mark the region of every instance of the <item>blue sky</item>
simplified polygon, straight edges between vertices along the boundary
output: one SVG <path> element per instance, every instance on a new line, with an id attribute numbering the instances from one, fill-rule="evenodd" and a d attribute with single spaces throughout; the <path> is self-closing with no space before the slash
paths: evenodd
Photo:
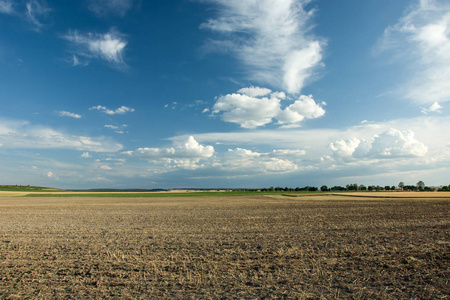
<path id="1" fill-rule="evenodd" d="M 450 123 L 448 104 L 450 100 L 450 5 L 447 1 L 365 0 L 334 1 L 254 0 L 174 0 L 166 1 L 110 0 L 59 1 L 43 0 L 0 0 L 0 184 L 23 184 L 70 188 L 116 187 L 121 188 L 179 188 L 250 187 L 363 184 L 396 185 L 401 181 L 412 185 L 421 180 L 428 185 L 447 185 L 450 163 Z"/>

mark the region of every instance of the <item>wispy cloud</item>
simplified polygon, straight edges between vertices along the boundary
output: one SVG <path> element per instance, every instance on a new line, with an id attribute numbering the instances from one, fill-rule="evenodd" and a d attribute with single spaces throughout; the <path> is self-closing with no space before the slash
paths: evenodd
<path id="1" fill-rule="evenodd" d="M 47 25 L 47 21 L 52 10 L 46 3 L 45 0 L 14 1 L 8 0 L 0 0 L 0 13 L 16 16 L 20 18 L 29 22 L 33 26 L 32 29 L 38 32 Z"/>
<path id="2" fill-rule="evenodd" d="M 130 112 L 134 112 L 135 110 L 134 108 L 126 107 L 127 106 L 122 106 L 114 110 L 111 110 L 103 106 L 99 105 L 89 108 L 89 110 L 98 110 L 106 114 L 111 115 L 120 114 L 124 114 Z"/>
<path id="3" fill-rule="evenodd" d="M 32 149 L 70 149 L 83 151 L 106 152 L 115 152 L 121 150 L 123 146 L 105 137 L 98 137 L 94 138 L 85 136 L 79 136 L 70 134 L 45 126 L 33 125 L 25 121 L 17 121 L 1 120 L 0 125 L 0 143 L 5 148 Z"/>
<path id="4" fill-rule="evenodd" d="M 116 129 L 120 128 L 119 127 L 114 125 L 104 125 L 105 128 Z"/>
<path id="5" fill-rule="evenodd" d="M 126 133 L 122 130 L 128 126 L 129 125 L 123 124 L 119 126 L 113 125 L 111 125 L 107 124 L 109 125 L 104 125 L 105 128 L 107 128 L 111 129 L 115 131 L 115 133 L 122 134 Z"/>
<path id="6" fill-rule="evenodd" d="M 117 16 L 124 17 L 128 11 L 132 8 L 134 0 L 90 0 L 88 6 L 89 9 L 97 15 L 103 17 L 111 15 L 115 15 Z"/>
<path id="7" fill-rule="evenodd" d="M 66 111 L 59 111 L 57 112 L 59 116 L 69 117 L 78 119 L 82 117 L 81 115 L 74 113 L 73 113 Z"/>
<path id="8" fill-rule="evenodd" d="M 100 59 L 107 62 L 111 65 L 120 68 L 126 67 L 126 64 L 123 58 L 125 49 L 127 42 L 122 34 L 112 28 L 108 33 L 100 34 L 90 32 L 86 34 L 79 33 L 78 31 L 71 31 L 66 35 L 62 37 L 72 43 L 76 55 L 73 56 L 73 65 L 79 65 L 79 60 L 78 56 L 84 57 L 86 59 Z"/>
<path id="9" fill-rule="evenodd" d="M 408 78 L 404 78 L 406 82 L 398 92 L 405 98 L 419 103 L 450 102 L 450 4 L 448 1 L 434 0 L 422 0 L 413 6 L 407 14 L 398 21 L 398 23 L 387 28 L 383 37 L 379 45 L 380 49 L 388 52 L 394 49 L 395 53 L 401 53 L 401 56 L 396 57 L 397 61 L 403 61 L 408 69 L 407 74 L 411 74 Z"/>
<path id="10" fill-rule="evenodd" d="M 224 34 L 224 39 L 211 41 L 205 45 L 205 49 L 212 51 L 219 49 L 234 53 L 243 63 L 250 78 L 285 90 L 289 93 L 299 93 L 311 78 L 317 68 L 322 65 L 322 53 L 325 42 L 313 36 L 310 31 L 313 11 L 306 11 L 305 6 L 309 1 L 282 0 L 276 1 L 268 0 L 254 1 L 230 0 L 208 0 L 217 5 L 217 18 L 212 18 L 202 24 L 201 28 Z"/>
<path id="11" fill-rule="evenodd" d="M 423 108 L 422 107 L 421 112 L 425 114 L 432 113 L 441 113 L 441 110 L 439 110 L 443 107 L 437 102 L 435 102 L 427 108 Z"/>
<path id="12" fill-rule="evenodd" d="M 26 17 L 28 21 L 34 25 L 36 30 L 39 31 L 44 25 L 43 21 L 47 18 L 51 10 L 45 3 L 46 2 L 35 0 L 31 0 L 26 3 Z"/>
<path id="13" fill-rule="evenodd" d="M 0 13 L 9 14 L 13 14 L 15 12 L 14 7 L 14 3 L 10 0 L 0 0 Z"/>

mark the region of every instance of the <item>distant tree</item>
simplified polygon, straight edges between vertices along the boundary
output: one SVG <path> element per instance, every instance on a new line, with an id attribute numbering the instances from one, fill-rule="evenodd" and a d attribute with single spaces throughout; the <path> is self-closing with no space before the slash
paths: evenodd
<path id="1" fill-rule="evenodd" d="M 335 191 L 344 191 L 348 190 L 344 187 L 340 186 L 334 186 L 330 188 L 330 190 Z"/>
<path id="2" fill-rule="evenodd" d="M 373 191 L 375 187 L 372 185 L 373 186 L 368 186 L 368 191 Z"/>
<path id="3" fill-rule="evenodd" d="M 450 191 L 450 185 L 448 186 L 444 186 L 437 190 L 440 191 Z"/>
<path id="4" fill-rule="evenodd" d="M 391 189 L 390 186 L 386 186 L 383 188 L 387 191 L 389 191 Z"/>
<path id="5" fill-rule="evenodd" d="M 403 192 L 403 190 L 405 185 L 404 182 L 400 182 L 398 185 L 398 187 L 402 189 Z"/>
<path id="6" fill-rule="evenodd" d="M 347 190 L 351 191 L 355 191 L 358 190 L 358 186 L 355 182 L 354 184 L 347 184 L 346 186 Z"/>
<path id="7" fill-rule="evenodd" d="M 413 185 L 405 185 L 403 189 L 403 190 L 410 191 L 417 191 L 418 189 L 418 187 Z"/>
<path id="8" fill-rule="evenodd" d="M 391 190 L 395 190 L 396 189 L 395 186 L 391 186 Z"/>
<path id="9" fill-rule="evenodd" d="M 366 186 L 361 184 L 358 188 L 360 191 L 366 191 L 367 189 L 367 187 Z"/>
<path id="10" fill-rule="evenodd" d="M 420 181 L 416 184 L 419 189 L 419 190 L 423 190 L 425 186 L 425 185 L 423 181 Z"/>
<path id="11" fill-rule="evenodd" d="M 324 185 L 319 189 L 324 192 L 327 191 L 328 191 L 328 187 L 325 185 Z"/>

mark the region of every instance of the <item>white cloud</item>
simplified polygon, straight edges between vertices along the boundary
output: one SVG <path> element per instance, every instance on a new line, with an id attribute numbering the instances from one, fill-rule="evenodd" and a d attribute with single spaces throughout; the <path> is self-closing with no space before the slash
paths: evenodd
<path id="1" fill-rule="evenodd" d="M 62 116 L 74 118 L 78 119 L 82 117 L 82 116 L 78 114 L 65 111 L 59 111 L 57 112 L 59 116 Z"/>
<path id="2" fill-rule="evenodd" d="M 134 112 L 135 110 L 134 108 L 126 107 L 127 106 L 122 106 L 114 110 L 111 110 L 103 106 L 99 105 L 89 108 L 89 110 L 98 110 L 107 114 L 111 115 L 120 114 L 124 114 L 128 112 Z M 105 125 L 105 127 L 110 128 L 112 128 L 108 126 L 113 126 L 111 125 Z"/>
<path id="3" fill-rule="evenodd" d="M 63 37 L 65 39 L 73 44 L 75 53 L 76 54 L 85 58 L 90 59 L 94 58 L 103 60 L 117 67 L 125 67 L 126 65 L 123 59 L 125 49 L 127 42 L 122 34 L 117 31 L 112 29 L 107 33 L 102 34 L 94 33 L 81 34 L 77 31 L 71 31 Z"/>
<path id="4" fill-rule="evenodd" d="M 318 129 L 272 130 L 257 129 L 250 131 L 195 134 L 196 140 L 203 144 L 215 144 L 215 153 L 213 158 L 205 162 L 205 167 L 201 169 L 202 178 L 213 176 L 227 180 L 231 178 L 245 178 L 245 182 L 266 182 L 275 184 L 281 178 L 285 181 L 295 182 L 288 178 L 296 178 L 304 182 L 315 181 L 311 178 L 320 178 L 320 184 L 340 181 L 344 183 L 352 182 L 378 184 L 400 177 L 403 181 L 412 176 L 419 176 L 427 181 L 442 182 L 441 176 L 450 165 L 450 138 L 447 133 L 450 126 L 450 117 L 425 117 L 393 120 L 386 122 L 370 122 L 338 130 L 330 128 Z M 183 140 L 187 136 L 172 137 L 172 141 Z M 277 177 L 283 174 L 289 174 L 289 177 Z M 277 175 L 268 179 L 267 174 Z M 273 150 L 273 145 L 277 145 L 277 149 Z"/>
<path id="5" fill-rule="evenodd" d="M 275 157 L 276 152 L 268 153 L 260 153 L 241 148 L 234 149 L 229 149 L 227 154 L 223 157 L 220 168 L 229 172 L 233 171 L 236 174 L 248 174 L 273 173 L 287 173 L 292 172 L 298 169 L 297 164 L 285 158 Z"/>
<path id="6" fill-rule="evenodd" d="M 268 154 L 271 155 L 278 157 L 297 157 L 297 158 L 306 154 L 306 151 L 304 150 L 292 149 L 277 149 Z"/>
<path id="7" fill-rule="evenodd" d="M 373 122 L 361 124 L 338 130 L 333 128 L 313 129 L 300 129 L 278 130 L 256 129 L 251 131 L 233 132 L 214 132 L 199 134 L 195 134 L 196 140 L 202 143 L 213 143 L 221 145 L 221 147 L 230 146 L 242 148 L 255 147 L 263 149 L 272 149 L 273 145 L 285 149 L 302 149 L 306 151 L 302 160 L 311 162 L 326 156 L 332 156 L 334 152 L 329 145 L 333 143 L 337 147 L 336 141 L 358 139 L 353 143 L 346 142 L 347 152 L 352 154 L 355 159 L 377 158 L 387 158 L 399 155 L 408 162 L 412 159 L 417 162 L 414 158 L 419 156 L 433 161 L 450 161 L 450 137 L 448 133 L 450 126 L 450 116 L 424 116 L 414 118 L 399 119 L 385 122 Z M 185 140 L 187 136 L 182 135 L 171 138 L 172 141 Z M 390 152 L 391 156 L 383 156 L 380 154 Z M 397 160 L 386 160 L 393 164 L 397 163 Z M 371 153 L 369 152 L 375 142 L 375 146 Z M 347 153 L 342 149 L 341 153 Z M 391 131 L 391 127 L 396 129 Z M 359 140 L 359 145 L 355 145 Z"/>
<path id="8" fill-rule="evenodd" d="M 276 98 L 266 98 L 268 97 L 259 98 L 251 97 L 247 95 L 234 93 L 219 97 L 213 107 L 213 112 L 216 113 L 222 112 L 222 121 L 236 123 L 245 128 L 255 128 L 272 122 L 272 120 L 279 113 L 280 107 L 280 99 Z"/>
<path id="9" fill-rule="evenodd" d="M 99 169 L 108 171 L 113 169 L 109 166 L 107 165 L 101 165 L 100 164 Z"/>
<path id="10" fill-rule="evenodd" d="M 120 128 L 118 126 L 110 125 L 104 125 L 105 128 L 116 129 Z"/>
<path id="11" fill-rule="evenodd" d="M 90 152 L 85 152 L 81 154 L 81 157 L 84 158 L 91 158 L 92 156 L 88 153 Z"/>
<path id="12" fill-rule="evenodd" d="M 437 113 L 441 113 L 440 109 L 443 107 L 437 102 L 435 102 L 428 108 L 422 108 L 421 112 L 425 114 L 431 113 L 433 112 Z"/>
<path id="13" fill-rule="evenodd" d="M 308 96 L 302 95 L 294 103 L 290 105 L 278 114 L 277 118 L 280 124 L 293 124 L 301 122 L 304 119 L 313 119 L 321 117 L 325 114 L 325 110 L 319 105 L 315 102 L 311 95 Z"/>
<path id="14" fill-rule="evenodd" d="M 311 77 L 316 66 L 318 66 L 322 58 L 322 48 L 321 44 L 317 41 L 312 41 L 304 48 L 300 50 L 292 51 L 286 58 L 285 64 L 283 66 L 284 75 L 283 78 L 283 86 L 288 92 L 292 93 L 296 93 L 300 91 L 305 84 L 307 79 Z"/>
<path id="15" fill-rule="evenodd" d="M 0 0 L 0 13 L 9 14 L 13 14 L 14 12 L 13 2 L 10 0 Z"/>
<path id="16" fill-rule="evenodd" d="M 339 140 L 335 142 L 330 144 L 330 148 L 333 150 L 335 155 L 339 157 L 348 157 L 352 156 L 354 152 L 359 145 L 361 141 L 359 139 L 355 138 L 350 138 L 352 139 L 344 140 Z"/>
<path id="17" fill-rule="evenodd" d="M 418 103 L 424 103 L 445 102 L 450 101 L 450 4 L 448 1 L 434 0 L 422 0 L 417 4 L 403 17 L 394 25 L 387 28 L 384 35 L 381 46 L 382 50 L 390 50 L 394 49 L 397 53 L 401 53 L 399 60 L 404 60 L 409 69 L 407 74 L 411 74 L 406 83 L 399 92 L 406 98 L 414 101 Z"/>
<path id="18" fill-rule="evenodd" d="M 106 152 L 115 152 L 122 149 L 122 145 L 116 143 L 107 138 L 101 137 L 94 138 L 83 136 L 72 135 L 48 127 L 42 126 L 32 125 L 27 122 L 21 121 L 15 121 L 1 120 L 0 125 L 0 143 L 6 148 L 31 149 L 71 149 L 83 151 Z"/>
<path id="19" fill-rule="evenodd" d="M 271 89 L 258 87 L 250 86 L 252 87 L 242 88 L 236 92 L 252 97 L 260 97 L 265 96 L 271 93 L 273 91 L 269 90 Z"/>
<path id="20" fill-rule="evenodd" d="M 305 11 L 305 4 L 310 1 L 280 0 L 276 1 L 268 0 L 252 1 L 230 0 L 209 0 L 218 6 L 218 16 L 202 24 L 201 28 L 223 33 L 226 39 L 221 41 L 212 41 L 206 46 L 213 51 L 228 51 L 235 54 L 248 68 L 248 74 L 252 79 L 284 89 L 289 93 L 299 93 L 314 72 L 321 64 L 324 43 L 311 35 L 309 31 L 313 11 Z"/>
<path id="21" fill-rule="evenodd" d="M 424 144 L 418 141 L 414 137 L 414 132 L 409 130 L 405 131 L 402 131 L 392 128 L 380 134 L 379 136 L 375 137 L 370 150 L 368 154 L 372 156 L 381 157 L 388 157 L 411 156 L 423 156 L 427 153 L 428 149 Z"/>
<path id="22" fill-rule="evenodd" d="M 395 158 L 409 156 L 425 156 L 429 149 L 421 142 L 417 141 L 414 137 L 414 133 L 410 130 L 402 131 L 392 128 L 390 129 L 374 136 L 372 142 L 370 142 L 356 138 L 352 138 L 347 140 L 339 140 L 329 145 L 331 149 L 337 157 L 351 157 L 362 158 L 366 157 L 383 158 Z"/>
<path id="23" fill-rule="evenodd" d="M 46 175 L 48 175 L 46 176 L 50 178 L 54 176 L 54 174 L 50 171 L 49 172 L 48 171 Z"/>
<path id="24" fill-rule="evenodd" d="M 35 25 L 35 29 L 39 31 L 44 25 L 43 20 L 45 20 L 48 16 L 51 10 L 51 9 L 41 2 L 36 0 L 31 0 L 26 3 L 26 17 L 28 21 Z"/>
<path id="25" fill-rule="evenodd" d="M 99 16 L 116 15 L 122 17 L 131 9 L 134 1 L 132 0 L 90 0 L 89 3 L 88 8 L 93 12 Z"/>
<path id="26" fill-rule="evenodd" d="M 190 136 L 183 141 L 177 142 L 173 147 L 167 148 L 138 148 L 137 150 L 124 152 L 126 155 L 137 158 L 147 160 L 154 163 L 163 162 L 168 165 L 172 165 L 176 167 L 187 169 L 195 169 L 199 167 L 198 163 L 203 159 L 208 159 L 214 155 L 214 148 L 211 146 L 205 146 L 201 145 L 195 140 L 193 136 Z"/>
<path id="27" fill-rule="evenodd" d="M 285 97 L 284 93 L 277 92 L 273 93 L 270 90 L 257 87 L 250 87 L 252 88 L 241 89 L 236 93 L 226 95 L 218 98 L 212 109 L 215 114 L 222 112 L 221 117 L 223 121 L 228 122 L 237 123 L 243 128 L 254 128 L 272 123 L 273 119 L 277 119 L 279 124 L 285 127 L 300 127 L 299 123 L 305 119 L 312 119 L 321 117 L 325 114 L 325 110 L 313 100 L 312 95 L 307 96 L 301 95 L 295 102 L 283 109 L 282 110 L 281 101 Z M 260 95 L 265 97 L 249 96 L 251 95 Z"/>

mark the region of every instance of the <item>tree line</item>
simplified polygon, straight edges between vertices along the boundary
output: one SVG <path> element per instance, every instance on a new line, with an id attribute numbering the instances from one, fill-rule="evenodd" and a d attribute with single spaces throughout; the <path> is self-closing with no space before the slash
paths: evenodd
<path id="1" fill-rule="evenodd" d="M 370 185 L 366 186 L 362 184 L 359 185 L 355 183 L 344 186 L 336 186 L 328 187 L 327 185 L 323 185 L 319 188 L 314 186 L 296 187 L 297 188 L 283 187 L 285 188 L 279 186 L 259 189 L 248 189 L 249 191 L 253 191 L 257 190 L 265 192 L 276 191 L 304 191 L 315 192 L 319 190 L 323 192 L 334 191 L 393 191 L 397 190 L 406 191 L 450 191 L 450 185 L 441 187 L 437 189 L 435 188 L 426 186 L 423 181 L 419 181 L 416 185 L 405 185 L 404 182 L 400 182 L 397 186 L 390 186 Z"/>

